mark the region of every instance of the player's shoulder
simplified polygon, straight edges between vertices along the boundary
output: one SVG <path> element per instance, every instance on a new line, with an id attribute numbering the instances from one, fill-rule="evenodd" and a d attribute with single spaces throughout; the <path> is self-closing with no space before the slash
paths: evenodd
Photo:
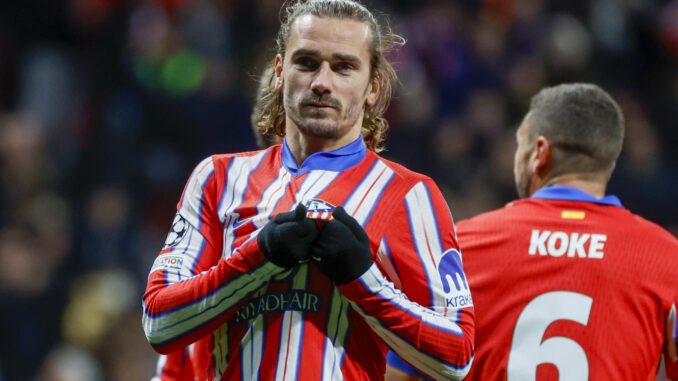
<path id="1" fill-rule="evenodd" d="M 228 153 L 214 154 L 206 158 L 204 161 L 210 161 L 215 168 L 222 168 L 227 167 L 234 158 L 243 158 L 245 159 L 250 158 L 253 160 L 259 160 L 262 155 L 273 154 L 281 150 L 281 145 L 279 144 L 263 149 L 249 151 L 245 151 L 233 153 Z"/>
<path id="2" fill-rule="evenodd" d="M 655 223 L 629 211 L 628 216 L 634 223 L 625 225 L 635 230 L 641 235 L 655 241 L 662 241 L 666 244 L 673 246 L 678 250 L 678 239 L 671 233 L 659 225 Z"/>
<path id="3" fill-rule="evenodd" d="M 516 214 L 517 209 L 516 206 L 522 206 L 518 201 L 511 201 L 502 207 L 481 213 L 472 217 L 458 221 L 456 224 L 458 233 L 479 228 L 485 230 L 494 225 L 503 223 L 510 219 L 514 219 Z"/>
<path id="4" fill-rule="evenodd" d="M 393 180 L 394 181 L 402 185 L 407 187 L 411 187 L 422 181 L 427 182 L 434 183 L 430 176 L 425 175 L 414 171 L 408 168 L 403 165 L 393 161 L 385 158 L 375 153 L 373 153 L 379 161 L 380 161 L 394 173 Z"/>

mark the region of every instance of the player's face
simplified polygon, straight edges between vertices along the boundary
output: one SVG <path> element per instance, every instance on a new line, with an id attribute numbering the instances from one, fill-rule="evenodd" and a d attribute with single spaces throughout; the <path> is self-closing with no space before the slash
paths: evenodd
<path id="1" fill-rule="evenodd" d="M 374 105 L 379 91 L 370 79 L 370 61 L 369 44 L 372 38 L 369 28 L 366 24 L 352 20 L 345 20 L 333 18 L 320 18 L 310 15 L 303 15 L 296 19 L 292 26 L 287 46 L 287 52 L 282 62 L 279 56 L 276 61 L 277 87 L 282 91 L 288 132 L 295 127 L 303 135 L 326 139 L 350 138 L 349 142 L 357 138 L 360 132 L 365 104 Z"/>
<path id="2" fill-rule="evenodd" d="M 531 176 L 529 161 L 532 145 L 530 142 L 528 131 L 525 125 L 525 120 L 523 122 L 516 132 L 517 147 L 515 152 L 514 161 L 514 179 L 517 191 L 520 198 L 524 198 L 530 196 Z"/>

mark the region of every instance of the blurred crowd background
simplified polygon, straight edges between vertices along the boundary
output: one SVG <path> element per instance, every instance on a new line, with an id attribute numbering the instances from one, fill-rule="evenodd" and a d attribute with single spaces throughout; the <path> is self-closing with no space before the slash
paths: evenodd
<path id="1" fill-rule="evenodd" d="M 9 0 L 0 2 L 0 380 L 148 380 L 153 376 L 156 357 L 141 330 L 141 299 L 148 272 L 170 226 L 181 191 L 193 167 L 208 154 L 256 149 L 248 121 L 259 74 L 273 54 L 272 43 L 279 25 L 280 0 Z M 390 16 L 392 27 L 409 40 L 405 47 L 389 55 L 402 79 L 387 116 L 392 126 L 384 156 L 433 177 L 445 193 L 456 221 L 500 206 L 516 197 L 512 176 L 515 130 L 529 105 L 529 98 L 543 86 L 575 81 L 595 82 L 611 92 L 623 108 L 627 120 L 626 143 L 609 188 L 628 208 L 678 234 L 678 0 L 479 0 L 441 1 L 378 0 L 364 2 Z"/>

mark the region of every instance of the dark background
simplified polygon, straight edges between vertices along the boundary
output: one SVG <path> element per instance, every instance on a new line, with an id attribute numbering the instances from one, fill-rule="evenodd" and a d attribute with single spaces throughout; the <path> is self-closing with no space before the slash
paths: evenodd
<path id="1" fill-rule="evenodd" d="M 149 380 L 157 357 L 146 342 L 141 327 L 141 297 L 149 270 L 169 228 L 182 188 L 193 167 L 208 154 L 256 149 L 248 122 L 257 78 L 267 59 L 273 59 L 272 43 L 279 24 L 280 2 L 269 0 L 29 0 L 0 2 L 0 380 Z M 515 129 L 528 108 L 530 97 L 544 86 L 573 81 L 597 83 L 612 93 L 622 107 L 627 120 L 626 143 L 609 188 L 629 209 L 678 233 L 678 62 L 678 1 L 635 0 L 551 1 L 524 0 L 384 1 L 365 2 L 391 16 L 391 25 L 409 41 L 405 47 L 389 55 L 402 80 L 387 116 L 392 126 L 384 156 L 433 177 L 444 192 L 456 221 L 502 205 L 515 197 L 512 174 Z"/>

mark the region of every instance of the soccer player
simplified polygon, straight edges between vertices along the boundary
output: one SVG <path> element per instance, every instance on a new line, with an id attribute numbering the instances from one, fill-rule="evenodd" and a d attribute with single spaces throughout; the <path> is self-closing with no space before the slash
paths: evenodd
<path id="1" fill-rule="evenodd" d="M 195 348 L 193 344 L 188 346 L 164 355 L 160 355 L 157 363 L 155 376 L 150 381 L 193 381 L 206 378 L 206 369 L 201 369 L 200 364 L 196 364 L 196 371 L 203 370 L 201 377 L 197 377 L 193 369 L 196 358 L 194 354 Z M 282 142 L 282 138 L 272 131 L 268 131 L 265 135 L 260 130 L 258 125 L 262 116 L 264 102 L 263 101 L 274 78 L 274 66 L 272 65 L 265 69 L 258 82 L 258 86 L 256 94 L 256 101 L 250 117 L 252 131 L 256 141 L 257 146 L 262 150 Z"/>
<path id="2" fill-rule="evenodd" d="M 272 131 L 285 138 L 283 144 L 260 151 L 210 156 L 198 165 L 190 177 L 178 205 L 178 211 L 165 244 L 151 270 L 144 299 L 143 327 L 150 344 L 158 351 L 166 354 L 192 344 L 192 368 L 199 379 L 321 380 L 328 379 L 383 379 L 388 346 L 427 374 L 439 379 L 460 379 L 468 372 L 473 358 L 474 323 L 472 301 L 467 287 L 454 287 L 460 282 L 466 284 L 450 212 L 439 190 L 431 179 L 377 156 L 387 124 L 382 116 L 388 104 L 395 75 L 382 53 L 397 40 L 365 7 L 352 0 L 311 0 L 291 4 L 279 32 L 273 82 L 260 113 L 263 134 Z"/>
<path id="3" fill-rule="evenodd" d="M 467 380 L 655 380 L 663 349 L 667 377 L 676 378 L 675 303 L 678 287 L 678 240 L 665 230 L 625 209 L 617 197 L 606 194 L 606 186 L 621 150 L 624 133 L 624 121 L 618 105 L 605 91 L 591 84 L 567 84 L 544 89 L 532 98 L 531 107 L 517 132 L 514 174 L 520 199 L 501 208 L 458 223 L 458 237 L 464 257 L 464 265 L 476 308 L 476 358 Z M 411 379 L 401 370 L 411 373 L 389 353 L 389 381 Z"/>

